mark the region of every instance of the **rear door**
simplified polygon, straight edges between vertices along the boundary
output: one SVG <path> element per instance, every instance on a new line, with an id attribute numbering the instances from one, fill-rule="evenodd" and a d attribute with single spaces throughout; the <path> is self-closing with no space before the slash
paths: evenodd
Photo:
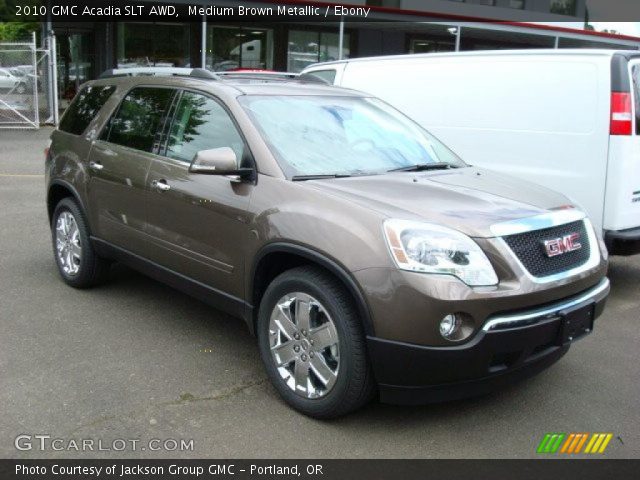
<path id="1" fill-rule="evenodd" d="M 89 169 L 88 196 L 94 220 L 94 234 L 98 237 L 122 248 L 138 254 L 144 253 L 146 242 L 144 231 L 146 224 L 145 200 L 148 193 L 147 182 L 147 174 L 158 147 L 161 129 L 176 91 L 170 88 L 140 86 L 135 88 L 128 93 L 101 133 L 100 139 L 94 142 L 89 159 Z"/>
<path id="2" fill-rule="evenodd" d="M 198 151 L 229 146 L 243 166 L 251 166 L 253 162 L 245 142 L 230 114 L 216 98 L 194 91 L 183 91 L 176 100 L 175 114 L 169 127 L 163 153 L 152 160 L 148 180 L 151 190 L 148 197 L 148 207 L 149 259 L 199 282 L 239 298 L 243 296 L 244 246 L 248 235 L 248 206 L 253 184 L 234 181 L 224 176 L 189 173 L 189 165 Z"/>
<path id="3" fill-rule="evenodd" d="M 604 229 L 616 231 L 640 227 L 640 58 L 633 58 L 629 61 L 621 55 L 614 56 L 614 73 L 612 93 L 612 120 L 608 163 L 607 188 L 605 204 Z M 615 62 L 628 62 L 628 69 L 624 68 L 618 69 L 624 73 L 628 71 L 628 78 L 619 79 L 615 78 L 616 73 Z"/>

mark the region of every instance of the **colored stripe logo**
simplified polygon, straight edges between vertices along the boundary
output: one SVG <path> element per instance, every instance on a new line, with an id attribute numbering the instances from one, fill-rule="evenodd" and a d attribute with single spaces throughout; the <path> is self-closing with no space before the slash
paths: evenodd
<path id="1" fill-rule="evenodd" d="M 603 454 L 612 438 L 613 433 L 546 433 L 537 448 L 537 453 L 542 454 L 577 454 L 581 453 L 588 454 Z"/>

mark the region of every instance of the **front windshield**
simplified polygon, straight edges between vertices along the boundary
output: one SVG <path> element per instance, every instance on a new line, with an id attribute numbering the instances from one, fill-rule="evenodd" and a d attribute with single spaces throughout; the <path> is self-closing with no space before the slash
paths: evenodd
<path id="1" fill-rule="evenodd" d="M 260 131 L 287 176 L 342 175 L 375 174 L 417 165 L 444 163 L 457 167 L 466 165 L 454 153 L 412 121 L 385 103 L 376 99 L 344 96 L 249 96 L 241 96 L 239 100 Z"/>

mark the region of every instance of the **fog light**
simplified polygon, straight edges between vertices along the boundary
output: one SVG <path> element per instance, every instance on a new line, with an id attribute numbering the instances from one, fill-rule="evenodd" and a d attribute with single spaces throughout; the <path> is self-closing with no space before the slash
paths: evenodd
<path id="1" fill-rule="evenodd" d="M 442 337 L 451 341 L 460 341 L 469 337 L 474 332 L 473 322 L 469 315 L 462 313 L 456 313 L 452 314 L 449 314 L 442 318 L 439 328 Z"/>
<path id="2" fill-rule="evenodd" d="M 441 320 L 440 327 L 440 332 L 443 337 L 449 339 L 453 336 L 459 327 L 459 320 L 456 315 L 452 314 L 448 314 Z"/>

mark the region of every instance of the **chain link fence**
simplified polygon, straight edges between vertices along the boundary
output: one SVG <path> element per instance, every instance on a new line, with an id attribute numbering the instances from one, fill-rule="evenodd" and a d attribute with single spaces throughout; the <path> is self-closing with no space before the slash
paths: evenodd
<path id="1" fill-rule="evenodd" d="M 47 123 L 56 125 L 58 118 L 55 53 L 55 37 L 48 37 L 45 48 L 37 48 L 35 33 L 30 42 L 0 43 L 0 129 L 7 128 L 39 128 L 40 124 Z"/>

